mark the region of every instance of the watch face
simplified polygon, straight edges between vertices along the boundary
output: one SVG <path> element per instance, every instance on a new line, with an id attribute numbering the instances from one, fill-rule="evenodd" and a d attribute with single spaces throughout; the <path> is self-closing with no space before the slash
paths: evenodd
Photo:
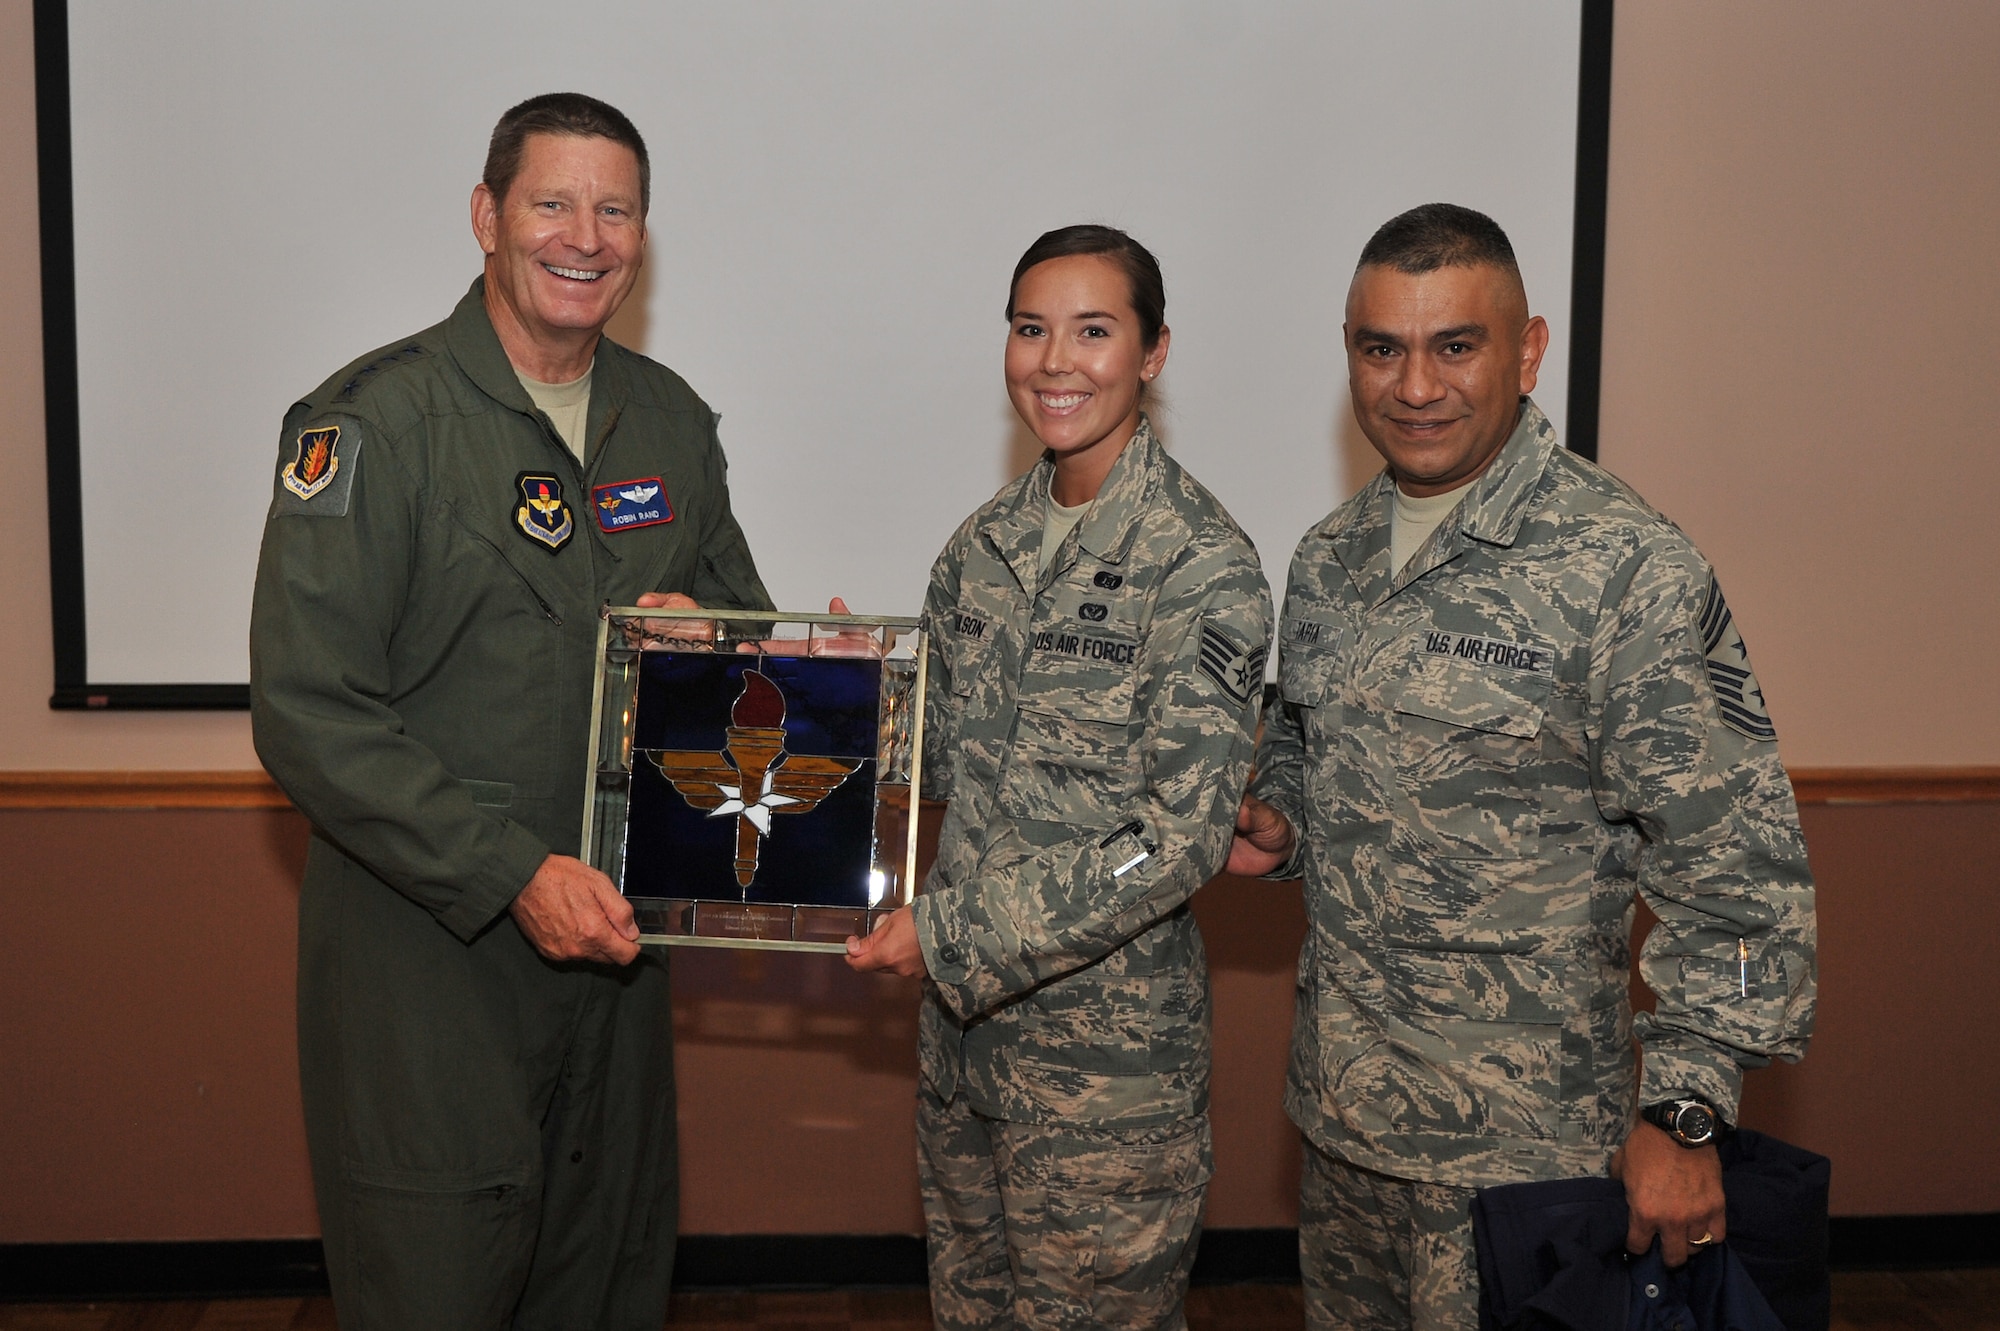
<path id="1" fill-rule="evenodd" d="M 1680 1108 L 1675 1117 L 1674 1131 L 1682 1140 L 1695 1143 L 1705 1142 L 1713 1135 L 1715 1126 L 1714 1115 L 1701 1103 L 1687 1103 Z"/>

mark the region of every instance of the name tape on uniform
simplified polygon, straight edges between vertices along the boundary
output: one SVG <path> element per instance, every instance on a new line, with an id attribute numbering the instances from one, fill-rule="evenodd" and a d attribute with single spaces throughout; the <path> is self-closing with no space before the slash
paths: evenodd
<path id="1" fill-rule="evenodd" d="M 594 487 L 592 491 L 593 503 L 601 531 L 608 533 L 671 522 L 674 515 L 660 476 L 611 483 Z"/>

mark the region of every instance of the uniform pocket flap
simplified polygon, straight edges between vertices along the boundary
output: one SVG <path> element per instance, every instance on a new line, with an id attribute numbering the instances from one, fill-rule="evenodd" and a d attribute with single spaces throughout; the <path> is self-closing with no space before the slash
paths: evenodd
<path id="1" fill-rule="evenodd" d="M 1043 689 L 1032 698 L 1022 697 L 1017 704 L 1022 712 L 1036 713 L 1047 721 L 1053 721 L 1058 730 L 1065 721 L 1083 722 L 1101 726 L 1125 726 L 1130 722 L 1133 709 L 1134 690 L 1128 685 L 1124 687 L 1095 688 L 1079 685 Z M 1045 734 L 1050 732 L 1046 724 L 1039 729 Z"/>
<path id="2" fill-rule="evenodd" d="M 1531 671 L 1434 660 L 1426 662 L 1397 687 L 1388 700 L 1396 712 L 1467 729 L 1531 740 L 1540 734 L 1550 698 L 1552 674 Z"/>

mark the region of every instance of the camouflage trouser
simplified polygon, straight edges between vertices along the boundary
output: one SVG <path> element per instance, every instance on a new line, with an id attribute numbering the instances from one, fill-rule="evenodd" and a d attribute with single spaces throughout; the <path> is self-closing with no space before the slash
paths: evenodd
<path id="1" fill-rule="evenodd" d="M 977 1115 L 960 1095 L 947 1105 L 920 1086 L 917 1117 L 920 1180 L 926 1221 L 931 1296 L 936 1326 L 952 1331 L 976 1328 L 1181 1328 L 1188 1277 L 1198 1243 L 1202 1203 L 1213 1168 L 1208 1116 L 1157 1127 L 1122 1129 L 1003 1122 Z"/>
<path id="2" fill-rule="evenodd" d="M 1478 1279 L 1470 1208 L 1474 1190 L 1402 1180 L 1364 1170 L 1323 1153 L 1308 1140 L 1303 1151 L 1300 1218 L 1300 1255 L 1309 1328 L 1349 1331 L 1475 1331 L 1478 1324 Z"/>

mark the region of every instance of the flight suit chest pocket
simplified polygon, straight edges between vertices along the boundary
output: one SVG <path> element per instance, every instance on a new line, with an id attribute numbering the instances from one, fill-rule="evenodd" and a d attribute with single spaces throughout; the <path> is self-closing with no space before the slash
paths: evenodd
<path id="1" fill-rule="evenodd" d="M 1084 634 L 1073 629 L 1050 629 L 1033 633 L 1017 699 L 1013 741 L 999 789 L 1002 806 L 1015 818 L 1093 826 L 1114 816 L 1144 782 L 1132 736 L 1137 674 L 1137 641 L 1114 633 Z"/>
<path id="2" fill-rule="evenodd" d="M 1416 661 L 1407 672 L 1384 687 L 1382 700 L 1390 714 L 1388 741 L 1400 791 L 1409 804 L 1405 826 L 1424 853 L 1456 857 L 1518 857 L 1536 853 L 1543 807 L 1535 775 L 1552 683 L 1551 673 L 1433 657 Z"/>

